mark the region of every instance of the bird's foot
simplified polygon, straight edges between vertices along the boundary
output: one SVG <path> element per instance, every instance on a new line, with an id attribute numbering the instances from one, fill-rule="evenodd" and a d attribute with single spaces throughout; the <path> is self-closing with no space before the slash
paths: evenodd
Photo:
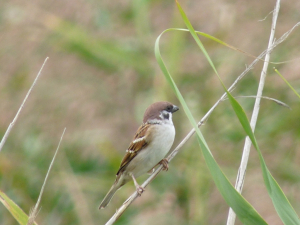
<path id="1" fill-rule="evenodd" d="M 137 189 L 136 190 L 139 196 L 141 196 L 141 195 L 145 190 L 146 189 L 140 186 L 139 186 L 135 188 Z"/>
<path id="2" fill-rule="evenodd" d="M 134 182 L 136 189 L 137 192 L 140 197 L 141 195 L 145 190 L 145 188 L 141 187 L 137 182 L 133 174 L 131 174 L 131 176 Z"/>
<path id="3" fill-rule="evenodd" d="M 168 165 L 169 161 L 165 158 L 163 159 L 158 163 L 162 165 L 163 165 L 162 171 L 163 170 L 168 171 Z"/>

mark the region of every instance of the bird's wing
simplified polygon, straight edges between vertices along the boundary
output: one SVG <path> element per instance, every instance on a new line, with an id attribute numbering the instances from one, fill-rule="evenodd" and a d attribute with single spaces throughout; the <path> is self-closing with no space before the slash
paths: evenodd
<path id="1" fill-rule="evenodd" d="M 131 160 L 143 149 L 148 145 L 151 138 L 149 132 L 151 128 L 151 124 L 145 123 L 140 126 L 135 135 L 133 140 L 126 151 L 126 152 L 125 156 L 124 156 L 119 169 L 117 173 L 117 175 L 124 170 Z"/>

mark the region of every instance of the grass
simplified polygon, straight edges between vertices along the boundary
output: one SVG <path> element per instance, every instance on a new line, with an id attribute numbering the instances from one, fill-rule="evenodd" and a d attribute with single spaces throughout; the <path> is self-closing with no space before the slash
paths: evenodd
<path id="1" fill-rule="evenodd" d="M 64 11 L 59 3 L 53 3 L 50 12 L 69 25 L 62 29 L 50 29 L 44 26 L 46 5 L 35 8 L 4 1 L 3 13 L 0 22 L 2 33 L 0 62 L 1 68 L 0 96 L 1 102 L 0 133 L 3 135 L 19 106 L 38 67 L 47 55 L 51 56 L 43 77 L 38 84 L 0 154 L 0 188 L 27 213 L 35 203 L 56 145 L 63 127 L 68 127 L 61 153 L 65 153 L 70 163 L 71 170 L 64 164 L 59 154 L 50 176 L 41 204 L 42 208 L 37 217 L 38 224 L 81 224 L 85 218 L 91 218 L 93 224 L 104 224 L 115 211 L 116 207 L 122 203 L 135 188 L 130 183 L 119 191 L 110 206 L 99 213 L 97 206 L 112 183 L 120 161 L 131 138 L 138 125 L 145 106 L 156 100 L 168 100 L 178 104 L 171 89 L 165 82 L 156 66 L 152 48 L 157 35 L 168 27 L 183 27 L 178 21 L 178 13 L 173 2 L 151 2 L 141 7 L 147 12 L 149 24 L 147 29 L 138 22 L 143 20 L 143 14 L 133 13 L 125 20 L 120 15 L 138 10 L 132 2 L 124 3 L 121 8 L 107 0 L 100 3 L 91 2 L 61 3 L 69 9 Z M 196 140 L 192 138 L 171 164 L 169 172 L 160 174 L 152 185 L 147 187 L 148 194 L 138 199 L 122 217 L 118 224 L 138 224 L 144 217 L 146 225 L 153 223 L 152 218 L 159 215 L 160 219 L 157 224 L 165 224 L 172 219 L 170 215 L 176 215 L 177 224 L 223 224 L 227 215 L 228 207 L 209 178 L 207 169 L 198 148 Z M 298 195 L 295 191 L 300 183 L 291 175 L 298 171 L 299 159 L 298 155 L 299 135 L 298 122 L 299 108 L 294 96 L 286 85 L 272 76 L 268 78 L 264 95 L 276 98 L 291 106 L 291 111 L 265 100 L 261 107 L 261 116 L 256 130 L 265 159 L 272 173 L 291 201 L 298 213 L 300 208 Z M 231 23 L 220 20 L 221 13 L 204 1 L 185 6 L 191 16 L 191 23 L 200 30 L 211 34 L 256 56 L 265 46 L 262 36 L 269 32 L 269 21 L 259 22 L 274 6 L 270 3 L 259 3 L 259 11 L 253 10 L 258 8 L 255 2 L 249 2 L 244 10 L 250 9 L 249 13 L 237 9 L 238 5 L 226 5 L 234 14 L 225 13 L 225 19 L 234 16 Z M 170 42 L 168 36 L 162 39 L 161 47 L 171 52 L 174 61 L 166 60 L 179 88 L 182 92 L 196 120 L 202 117 L 222 93 L 222 89 L 191 39 L 186 35 L 182 35 L 179 47 L 177 41 Z M 221 103 L 201 129 L 216 159 L 233 184 L 236 175 L 243 141 L 240 127 L 232 110 L 228 109 L 227 103 Z M 252 152 L 245 182 L 251 182 L 242 193 L 269 224 L 281 224 L 271 202 L 260 200 L 268 198 L 267 191 L 262 187 L 263 181 L 258 171 L 257 153 Z M 216 67 L 225 84 L 230 84 L 236 75 L 242 71 L 249 58 L 220 46 L 210 44 L 207 49 L 213 60 L 218 62 Z M 81 204 L 65 181 L 66 177 L 73 177 L 79 182 L 79 188 L 88 206 L 88 212 L 80 212 L 77 206 Z M 277 68 L 298 91 L 299 85 L 295 64 L 283 64 Z M 287 41 L 290 45 L 278 46 L 278 52 L 285 52 L 289 60 L 297 56 L 297 29 Z M 254 94 L 260 69 L 255 67 L 251 72 L 251 82 L 242 82 L 235 91 Z M 183 113 L 175 118 L 177 144 L 191 128 Z M 108 26 L 99 26 L 93 19 L 99 7 L 106 9 Z M 282 14 L 280 25 L 286 32 L 297 21 L 288 14 Z M 20 71 L 24 71 L 19 87 L 12 92 L 5 87 Z M 17 9 L 24 13 L 26 24 L 16 21 L 11 24 L 12 18 L 4 16 Z M 4 207 L 0 208 L 0 217 L 8 225 L 16 223 Z M 240 103 L 249 115 L 253 99 L 240 99 Z M 292 4 L 283 6 L 289 13 L 294 10 Z M 283 172 L 280 166 L 284 162 L 291 167 Z M 137 32 L 146 41 L 135 41 Z M 35 22 L 27 20 L 28 11 Z M 74 29 L 73 37 L 68 36 L 70 29 Z M 226 31 L 222 26 L 226 22 Z M 274 58 L 280 57 L 274 52 Z M 154 210 L 160 206 L 160 211 Z"/>

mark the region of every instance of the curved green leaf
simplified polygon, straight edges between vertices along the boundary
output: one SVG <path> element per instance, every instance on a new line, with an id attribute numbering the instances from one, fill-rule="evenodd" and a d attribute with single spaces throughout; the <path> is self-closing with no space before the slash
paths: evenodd
<path id="1" fill-rule="evenodd" d="M 236 213 L 238 217 L 244 224 L 255 225 L 263 225 L 267 224 L 257 212 L 235 189 L 224 174 L 213 157 L 213 156 L 191 113 L 184 99 L 164 63 L 160 53 L 159 47 L 159 43 L 161 35 L 168 30 L 166 30 L 161 34 L 157 37 L 155 44 L 155 55 L 158 63 L 165 77 L 177 96 L 189 120 L 193 126 L 195 128 L 198 140 L 206 162 L 218 189 L 227 203 Z"/>
<path id="2" fill-rule="evenodd" d="M 183 19 L 191 34 L 200 48 L 217 75 L 223 87 L 226 92 L 232 106 L 242 126 L 247 134 L 251 140 L 259 155 L 260 162 L 263 174 L 264 181 L 268 191 L 268 193 L 278 214 L 282 221 L 286 225 L 300 225 L 300 220 L 298 216 L 286 197 L 274 178 L 271 174 L 266 165 L 261 152 L 259 148 L 255 137 L 247 117 L 243 109 L 240 104 L 236 101 L 228 91 L 218 75 L 217 71 L 212 62 L 202 43 L 201 42 L 183 10 L 178 2 L 176 1 L 179 10 Z M 234 212 L 236 210 L 233 208 Z"/>
<path id="3" fill-rule="evenodd" d="M 28 220 L 28 217 L 21 208 L 10 199 L 6 194 L 1 191 L 0 192 L 0 199 L 1 203 L 5 206 L 12 215 L 18 222 L 18 223 L 22 225 L 26 225 Z M 33 223 L 35 224 L 37 225 L 37 223 Z"/>

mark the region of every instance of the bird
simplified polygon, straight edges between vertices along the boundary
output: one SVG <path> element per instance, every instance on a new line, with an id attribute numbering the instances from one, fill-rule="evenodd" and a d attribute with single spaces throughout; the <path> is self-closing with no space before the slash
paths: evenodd
<path id="1" fill-rule="evenodd" d="M 169 151 L 173 144 L 175 136 L 175 128 L 172 119 L 173 113 L 179 110 L 179 107 L 169 102 L 163 101 L 152 103 L 145 111 L 142 124 L 138 129 L 125 154 L 122 160 L 118 172 L 117 170 L 116 178 L 114 183 L 100 204 L 99 209 L 103 209 L 107 206 L 118 189 L 131 180 L 133 180 L 134 184 L 139 195 L 143 194 L 144 188 L 137 183 L 136 178 L 154 169 L 159 164 L 163 164 L 163 170 L 168 170 L 168 161 L 165 157 Z"/>

